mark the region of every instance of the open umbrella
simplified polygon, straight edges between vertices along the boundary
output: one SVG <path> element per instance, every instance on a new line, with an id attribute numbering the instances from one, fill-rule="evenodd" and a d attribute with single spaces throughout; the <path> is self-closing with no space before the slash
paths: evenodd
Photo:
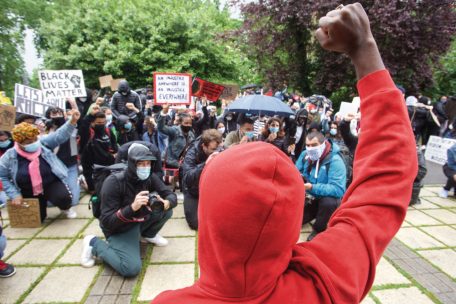
<path id="1" fill-rule="evenodd" d="M 246 113 L 257 114 L 263 114 L 271 116 L 275 115 L 286 116 L 294 115 L 294 113 L 289 106 L 281 101 L 277 98 L 263 95 L 249 95 L 240 98 L 236 100 L 228 106 L 228 110 L 234 112 Z"/>
<path id="2" fill-rule="evenodd" d="M 252 89 L 260 87 L 259 85 L 255 84 L 249 84 L 245 85 L 240 88 L 241 90 Z"/>

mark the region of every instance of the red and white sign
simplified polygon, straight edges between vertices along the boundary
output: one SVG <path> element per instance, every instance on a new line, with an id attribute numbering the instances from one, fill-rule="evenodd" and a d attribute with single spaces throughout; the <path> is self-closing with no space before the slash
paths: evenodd
<path id="1" fill-rule="evenodd" d="M 190 104 L 192 95 L 192 75 L 188 74 L 176 73 L 162 73 L 157 72 L 153 73 L 154 81 L 154 94 L 155 104 Z"/>
<path id="2" fill-rule="evenodd" d="M 204 97 L 204 96 L 210 101 L 215 102 L 219 99 L 225 88 L 223 85 L 216 84 L 199 78 L 195 78 L 192 88 L 193 90 L 193 96 L 198 97 Z"/>

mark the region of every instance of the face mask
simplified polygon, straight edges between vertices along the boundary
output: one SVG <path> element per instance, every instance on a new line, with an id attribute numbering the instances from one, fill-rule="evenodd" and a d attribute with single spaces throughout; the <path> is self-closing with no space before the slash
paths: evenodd
<path id="1" fill-rule="evenodd" d="M 324 143 L 316 147 L 307 147 L 307 154 L 312 161 L 316 161 L 321 157 L 326 146 L 326 143 Z"/>
<path id="2" fill-rule="evenodd" d="M 63 125 L 65 122 L 65 118 L 63 117 L 56 117 L 52 118 L 52 120 L 53 124 L 59 127 Z"/>
<path id="3" fill-rule="evenodd" d="M 23 150 L 29 153 L 33 153 L 37 151 L 41 146 L 40 141 L 38 140 L 33 143 L 23 146 Z"/>
<path id="4" fill-rule="evenodd" d="M 228 116 L 226 118 L 227 121 L 231 121 L 233 118 L 234 117 Z"/>
<path id="5" fill-rule="evenodd" d="M 67 118 L 68 121 L 71 121 L 72 117 L 72 115 L 68 115 Z"/>
<path id="6" fill-rule="evenodd" d="M 81 97 L 78 99 L 82 102 L 86 102 L 87 98 L 85 97 Z"/>
<path id="7" fill-rule="evenodd" d="M 105 130 L 105 125 L 96 124 L 93 128 L 96 134 L 103 134 Z"/>
<path id="8" fill-rule="evenodd" d="M 220 134 L 224 134 L 225 132 L 225 127 L 221 127 L 223 128 L 219 128 L 217 129 Z"/>
<path id="9" fill-rule="evenodd" d="M 270 127 L 269 130 L 271 133 L 278 133 L 279 129 L 278 127 Z"/>
<path id="10" fill-rule="evenodd" d="M 4 141 L 0 141 L 0 148 L 6 148 L 11 144 L 11 140 L 8 139 Z"/>
<path id="11" fill-rule="evenodd" d="M 189 126 L 183 126 L 182 124 L 181 128 L 184 133 L 188 133 L 191 129 L 193 127 Z"/>
<path id="12" fill-rule="evenodd" d="M 106 115 L 106 119 L 108 125 L 109 124 L 112 122 L 112 115 Z"/>
<path id="13" fill-rule="evenodd" d="M 131 122 L 127 122 L 129 123 L 124 124 L 124 128 L 128 131 L 131 130 L 132 126 Z"/>
<path id="14" fill-rule="evenodd" d="M 137 170 L 137 175 L 140 180 L 146 180 L 150 175 L 151 167 L 138 167 Z"/>
<path id="15" fill-rule="evenodd" d="M 126 92 L 121 92 L 121 95 L 126 96 L 127 96 L 128 93 Z"/>
<path id="16" fill-rule="evenodd" d="M 254 136 L 254 132 L 252 131 L 249 131 L 245 132 L 245 135 L 250 139 L 252 139 Z"/>
<path id="17" fill-rule="evenodd" d="M 337 129 L 331 129 L 330 131 L 330 135 L 335 136 L 337 135 Z"/>

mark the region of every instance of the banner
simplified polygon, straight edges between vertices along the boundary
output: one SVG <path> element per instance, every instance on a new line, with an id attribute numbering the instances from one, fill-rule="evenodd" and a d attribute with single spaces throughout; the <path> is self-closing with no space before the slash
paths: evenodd
<path id="1" fill-rule="evenodd" d="M 105 75 L 107 76 L 103 76 L 99 77 L 100 88 L 110 87 L 111 86 L 111 82 L 113 79 L 112 75 Z"/>
<path id="2" fill-rule="evenodd" d="M 425 159 L 438 164 L 443 165 L 447 162 L 447 150 L 455 144 L 456 144 L 456 140 L 453 139 L 443 138 L 436 136 L 430 136 L 426 149 L 425 154 Z"/>
<path id="3" fill-rule="evenodd" d="M 86 97 L 87 93 L 85 87 L 82 71 L 80 70 L 46 70 L 38 72 L 39 76 L 40 84 L 43 94 L 44 100 L 54 100 L 59 99 L 61 100 L 70 97 Z"/>
<path id="4" fill-rule="evenodd" d="M 11 131 L 14 126 L 15 122 L 16 112 L 16 108 L 13 106 L 0 104 L 0 131 Z"/>
<path id="5" fill-rule="evenodd" d="M 206 98 L 210 101 L 215 102 L 219 99 L 225 88 L 224 86 L 213 83 L 199 78 L 195 78 L 192 85 L 193 96 L 198 97 L 202 97 L 206 96 Z"/>
<path id="6" fill-rule="evenodd" d="M 155 104 L 190 104 L 192 95 L 192 75 L 188 74 L 174 73 L 153 73 L 154 81 L 154 92 Z"/>
<path id="7" fill-rule="evenodd" d="M 14 103 L 17 112 L 22 113 L 29 114 L 35 116 L 44 117 L 47 109 L 51 106 L 59 107 L 65 110 L 65 99 L 58 98 L 45 100 L 44 101 L 42 91 L 20 84 L 15 84 L 15 90 Z"/>
<path id="8" fill-rule="evenodd" d="M 121 83 L 119 82 L 126 79 L 122 78 L 120 79 L 114 79 L 110 80 L 110 86 L 112 91 L 117 91 L 119 83 Z"/>

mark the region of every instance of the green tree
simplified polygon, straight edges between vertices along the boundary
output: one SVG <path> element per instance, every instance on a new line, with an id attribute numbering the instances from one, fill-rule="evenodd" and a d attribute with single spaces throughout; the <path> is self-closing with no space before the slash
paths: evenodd
<path id="1" fill-rule="evenodd" d="M 49 69 L 83 69 L 86 87 L 98 88 L 98 77 L 109 73 L 116 77 L 125 77 L 134 88 L 152 83 L 152 72 L 157 71 L 190 72 L 194 75 L 214 81 L 248 81 L 247 72 L 253 70 L 251 62 L 246 59 L 234 43 L 222 39 L 222 33 L 235 29 L 241 25 L 239 21 L 231 19 L 226 9 L 220 10 L 214 1 L 196 0 L 192 1 L 178 0 L 161 1 L 157 0 L 121 0 L 117 1 L 101 0 L 82 0 L 55 6 L 51 21 L 43 21 L 39 31 L 39 48 L 44 54 L 44 66 Z"/>
<path id="2" fill-rule="evenodd" d="M 432 92 L 434 96 L 435 94 L 442 95 L 456 95 L 456 39 L 452 44 L 452 46 L 448 53 L 440 59 L 440 64 L 435 67 L 434 72 L 434 77 L 436 85 Z"/>
<path id="3" fill-rule="evenodd" d="M 0 91 L 5 90 L 11 98 L 14 90 L 14 84 L 21 81 L 24 74 L 24 64 L 20 53 L 23 43 L 24 32 L 26 28 L 35 29 L 39 23 L 39 20 L 45 16 L 46 8 L 47 4 L 45 0 L 18 0 L 14 1 L 6 0 L 0 0 Z"/>

